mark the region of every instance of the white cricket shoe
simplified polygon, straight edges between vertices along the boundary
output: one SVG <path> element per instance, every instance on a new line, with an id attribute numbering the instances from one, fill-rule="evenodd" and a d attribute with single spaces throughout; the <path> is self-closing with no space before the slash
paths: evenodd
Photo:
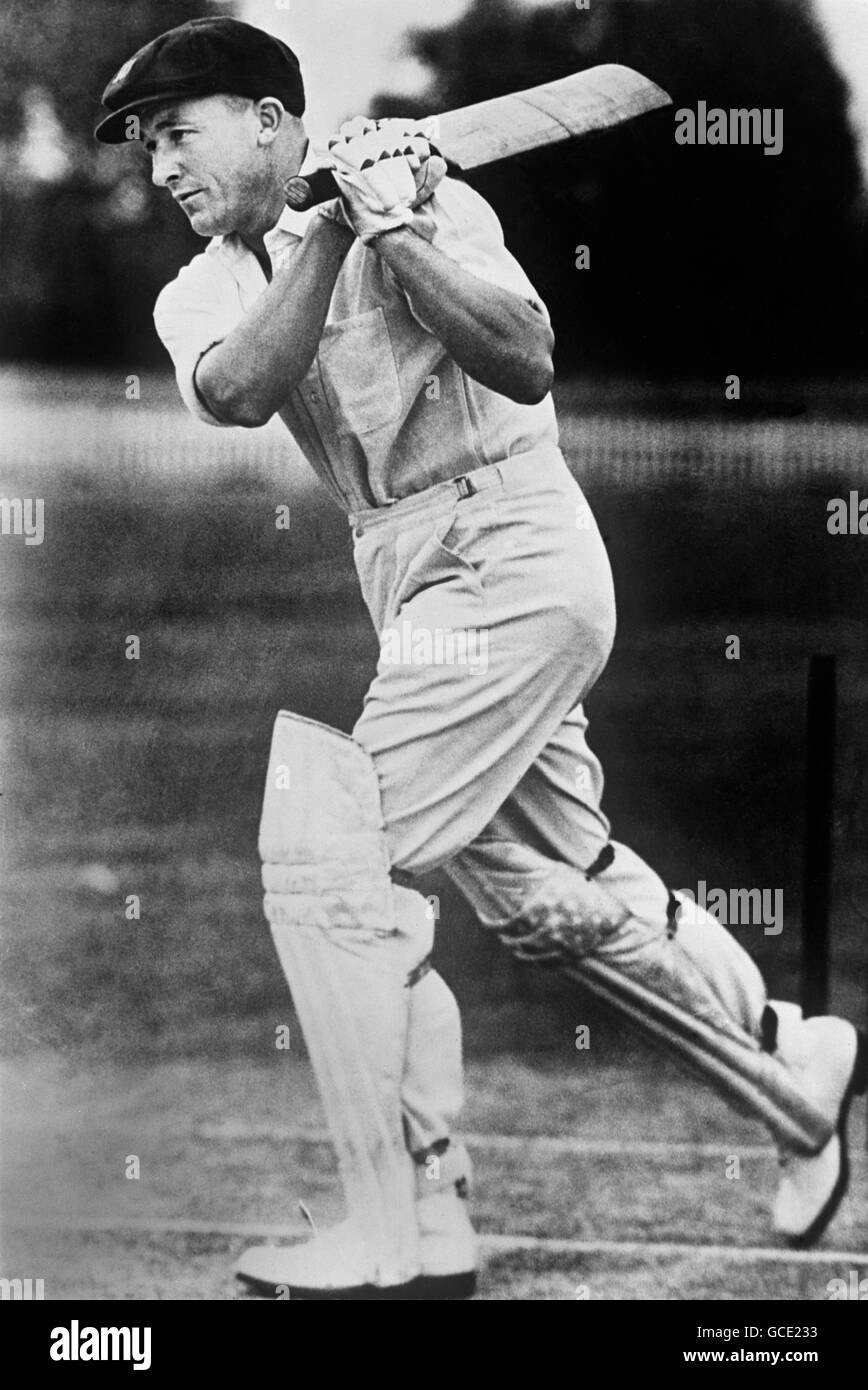
<path id="1" fill-rule="evenodd" d="M 454 1192 L 435 1192 L 420 1199 L 416 1205 L 420 1236 L 421 1278 L 436 1286 L 439 1280 L 444 1288 L 456 1291 L 430 1296 L 455 1298 L 471 1296 L 475 1288 L 478 1255 L 477 1238 L 467 1212 L 467 1202 Z"/>
<path id="2" fill-rule="evenodd" d="M 448 1300 L 470 1297 L 476 1286 L 475 1236 L 460 1198 L 450 1198 L 437 1194 L 419 1203 L 421 1267 L 417 1276 L 402 1284 L 383 1286 L 376 1281 L 369 1254 L 347 1221 L 307 1241 L 289 1247 L 264 1246 L 249 1248 L 241 1255 L 234 1272 L 241 1281 L 267 1297 L 303 1300 Z"/>
<path id="3" fill-rule="evenodd" d="M 383 1286 L 378 1279 L 366 1244 L 348 1221 L 297 1245 L 252 1247 L 240 1257 L 235 1271 L 238 1278 L 267 1297 L 315 1300 L 454 1300 L 470 1297 L 476 1288 L 477 1240 L 467 1212 L 466 1192 L 471 1164 L 462 1145 L 456 1143 L 435 1179 L 423 1168 L 416 1169 L 417 1197 L 415 1205 L 419 1236 L 419 1274 L 403 1284 Z"/>
<path id="4" fill-rule="evenodd" d="M 368 1246 L 350 1221 L 346 1221 L 306 1241 L 288 1247 L 267 1246 L 253 1247 L 244 1252 L 236 1266 L 236 1277 L 270 1297 L 330 1299 L 401 1298 L 416 1281 L 416 1273 L 408 1282 L 382 1286 Z"/>
<path id="5" fill-rule="evenodd" d="M 820 1238 L 837 1211 L 848 1187 L 850 1171 L 847 1135 L 848 1114 L 853 1097 L 864 1092 L 868 1083 L 868 1052 L 863 1034 L 845 1020 L 833 1017 L 814 1017 L 804 1020 L 793 1006 L 786 1010 L 775 1003 L 780 1025 L 776 1052 L 797 1077 L 801 1085 L 821 1111 L 828 1115 L 834 1131 L 824 1147 L 815 1155 L 807 1156 L 781 1150 L 781 1178 L 773 1209 L 773 1228 L 795 1248 L 810 1247 Z"/>

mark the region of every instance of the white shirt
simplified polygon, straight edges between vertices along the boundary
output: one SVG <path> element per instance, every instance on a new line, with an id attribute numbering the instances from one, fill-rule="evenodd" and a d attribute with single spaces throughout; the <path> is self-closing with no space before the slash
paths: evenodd
<path id="1" fill-rule="evenodd" d="M 349 512 L 385 504 L 485 464 L 559 442 L 552 397 L 536 405 L 520 405 L 476 382 L 460 369 L 424 323 L 408 295 L 376 251 L 355 240 L 338 275 L 319 348 L 307 376 L 289 394 L 280 416 L 335 501 Z M 207 424 L 220 425 L 198 397 L 192 376 L 202 353 L 229 334 L 268 286 L 256 256 L 236 234 L 217 237 L 161 291 L 154 312 L 157 331 L 173 360 L 180 392 L 191 413 Z M 525 273 L 505 247 L 499 221 L 490 206 L 466 184 L 447 177 L 424 208 L 424 236 L 471 274 L 523 296 L 548 319 L 548 314 Z M 275 272 L 296 250 L 316 209 L 301 213 L 286 207 L 263 241 Z M 317 161 L 309 154 L 300 172 L 315 169 Z"/>

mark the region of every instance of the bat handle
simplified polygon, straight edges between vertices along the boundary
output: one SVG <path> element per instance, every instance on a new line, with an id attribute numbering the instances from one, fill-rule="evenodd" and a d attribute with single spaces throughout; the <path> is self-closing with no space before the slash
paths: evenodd
<path id="1" fill-rule="evenodd" d="M 302 211 L 340 196 L 340 190 L 330 169 L 321 168 L 304 177 L 296 176 L 286 181 L 284 188 L 287 205 L 295 211 Z"/>
<path id="2" fill-rule="evenodd" d="M 284 185 L 284 191 L 287 205 L 295 211 L 303 211 L 341 196 L 341 191 L 330 169 L 321 168 L 304 177 L 296 176 L 286 181 Z M 463 174 L 459 165 L 447 160 L 447 172 L 450 177 L 462 178 Z"/>

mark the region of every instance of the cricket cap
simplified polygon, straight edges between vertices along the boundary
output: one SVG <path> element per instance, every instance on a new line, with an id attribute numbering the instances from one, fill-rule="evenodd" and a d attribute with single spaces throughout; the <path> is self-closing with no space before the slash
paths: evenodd
<path id="1" fill-rule="evenodd" d="M 127 118 L 153 104 L 227 93 L 257 99 L 266 96 L 277 97 L 292 115 L 301 117 L 305 108 L 304 88 L 298 58 L 285 43 L 260 29 L 229 17 L 210 17 L 187 21 L 150 41 L 125 62 L 105 88 L 101 103 L 110 112 L 95 129 L 96 139 L 107 144 L 123 143 L 128 137 Z"/>

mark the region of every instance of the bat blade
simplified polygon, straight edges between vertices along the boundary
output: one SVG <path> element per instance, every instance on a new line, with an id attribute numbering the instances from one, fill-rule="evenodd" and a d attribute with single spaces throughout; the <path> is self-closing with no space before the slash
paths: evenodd
<path id="1" fill-rule="evenodd" d="M 649 79 L 625 65 L 605 64 L 520 92 L 488 100 L 443 114 L 435 120 L 435 140 L 446 158 L 466 170 L 611 127 L 672 103 L 669 95 Z"/>
<path id="2" fill-rule="evenodd" d="M 647 77 L 624 65 L 606 63 L 528 90 L 494 98 L 434 117 L 422 123 L 432 129 L 432 138 L 447 160 L 463 171 L 614 126 L 671 103 L 669 95 Z M 285 184 L 287 203 L 299 211 L 340 195 L 331 171 L 322 168 L 305 178 L 297 176 Z"/>

